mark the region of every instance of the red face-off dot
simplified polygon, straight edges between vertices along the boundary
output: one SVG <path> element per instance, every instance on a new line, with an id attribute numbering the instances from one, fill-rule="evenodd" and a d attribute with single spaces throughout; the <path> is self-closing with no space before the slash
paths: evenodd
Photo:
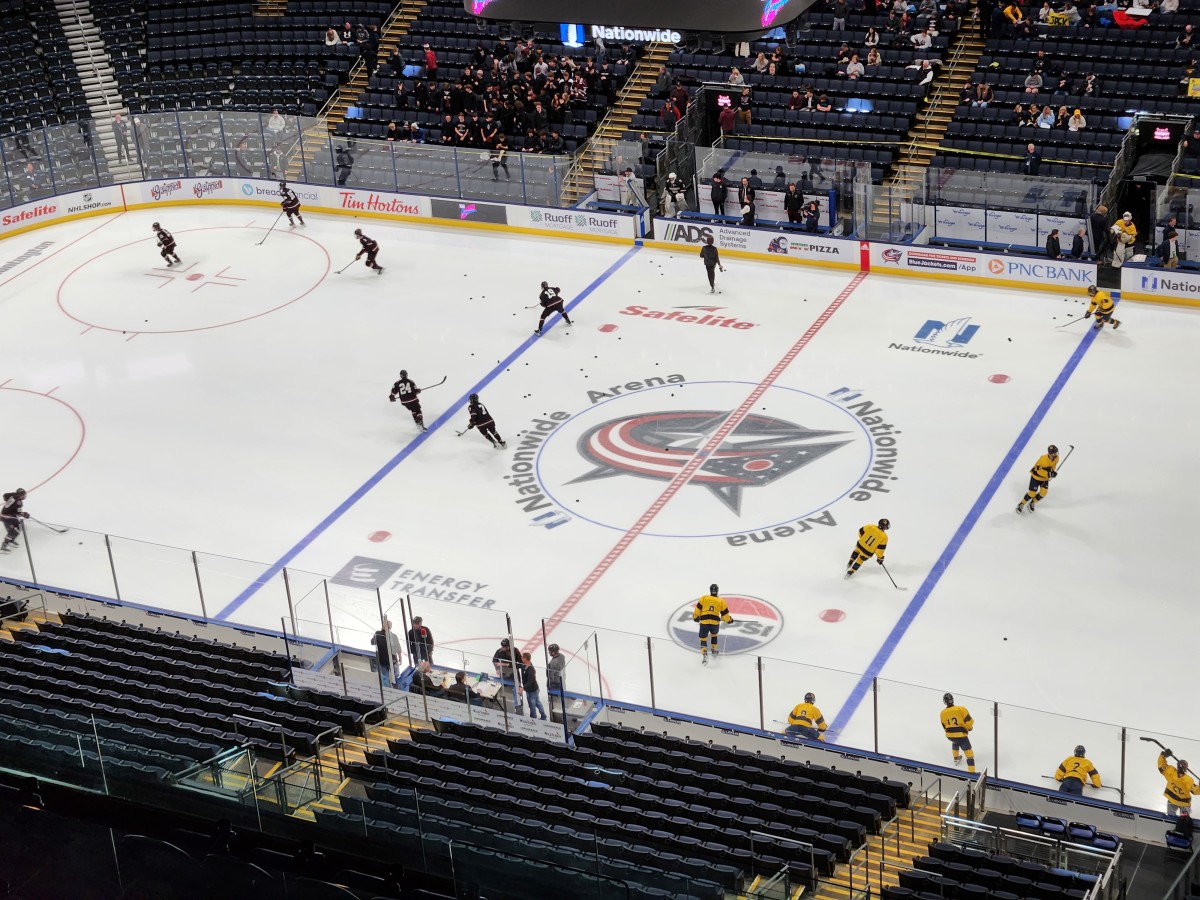
<path id="1" fill-rule="evenodd" d="M 761 459 L 747 462 L 743 465 L 744 471 L 751 472 L 761 472 L 773 467 L 773 462 L 769 460 Z"/>
<path id="2" fill-rule="evenodd" d="M 994 374 L 989 376 L 988 377 L 988 381 L 994 383 L 1000 384 L 1009 382 L 1011 380 L 1009 375 L 1003 374 Z"/>
<path id="3" fill-rule="evenodd" d="M 822 621 L 832 623 L 839 622 L 845 619 L 846 615 L 844 611 L 832 608 L 824 610 L 819 613 L 819 617 Z"/>
<path id="4" fill-rule="evenodd" d="M 618 326 L 614 324 L 606 324 L 599 326 L 598 331 L 604 333 L 608 333 L 617 330 Z"/>
<path id="5" fill-rule="evenodd" d="M 204 274 L 200 273 L 194 273 L 186 276 L 186 280 L 191 281 L 199 281 L 205 278 Z"/>
<path id="6" fill-rule="evenodd" d="M 390 539 L 391 533 L 387 531 L 375 531 L 368 535 L 368 540 L 377 543 L 381 543 Z"/>

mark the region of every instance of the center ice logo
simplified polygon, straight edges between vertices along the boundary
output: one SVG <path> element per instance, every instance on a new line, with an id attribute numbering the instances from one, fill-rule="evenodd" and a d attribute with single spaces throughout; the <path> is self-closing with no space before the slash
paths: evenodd
<path id="1" fill-rule="evenodd" d="M 916 342 L 944 348 L 959 348 L 970 342 L 980 326 L 970 323 L 970 317 L 963 317 L 946 323 L 934 320 L 927 320 L 913 338 Z"/>
<path id="2" fill-rule="evenodd" d="M 624 475 L 667 482 L 675 478 L 694 456 L 727 421 L 732 413 L 715 409 L 641 413 L 609 420 L 587 430 L 577 441 L 578 453 L 595 468 L 567 483 L 572 484 Z M 853 442 L 846 431 L 814 430 L 792 422 L 752 413 L 744 418 L 716 448 L 711 451 L 687 484 L 704 488 L 734 513 L 739 515 L 745 488 L 766 486 Z"/>
<path id="3" fill-rule="evenodd" d="M 734 623 L 721 625 L 719 635 L 719 649 L 722 654 L 738 654 L 756 652 L 776 638 L 782 630 L 784 620 L 781 611 L 768 601 L 747 595 L 723 594 Z M 691 617 L 696 602 L 694 600 L 676 609 L 667 625 L 672 639 L 682 647 L 699 652 L 698 627 Z"/>

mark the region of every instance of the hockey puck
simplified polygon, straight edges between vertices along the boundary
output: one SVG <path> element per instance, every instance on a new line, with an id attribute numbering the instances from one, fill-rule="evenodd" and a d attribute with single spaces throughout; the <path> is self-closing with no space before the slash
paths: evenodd
<path id="1" fill-rule="evenodd" d="M 1007 339 L 1010 343 L 1012 340 L 1011 338 L 1007 338 Z"/>

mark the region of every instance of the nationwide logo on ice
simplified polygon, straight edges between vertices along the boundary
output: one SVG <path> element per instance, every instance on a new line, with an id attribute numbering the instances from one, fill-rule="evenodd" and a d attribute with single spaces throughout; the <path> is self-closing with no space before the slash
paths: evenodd
<path id="1" fill-rule="evenodd" d="M 961 347 L 968 343 L 978 331 L 980 326 L 971 324 L 969 317 L 963 317 L 947 323 L 928 319 L 914 337 L 915 341 L 937 347 L 956 348 Z"/>
<path id="2" fill-rule="evenodd" d="M 763 599 L 747 595 L 722 593 L 722 597 L 728 605 L 734 623 L 721 625 L 719 635 L 719 649 L 721 653 L 733 655 L 756 652 L 776 638 L 782 630 L 784 621 L 781 611 L 773 604 Z M 668 628 L 673 640 L 682 647 L 699 652 L 698 626 L 691 617 L 696 601 L 692 601 L 675 610 L 668 623 Z"/>
<path id="3" fill-rule="evenodd" d="M 895 342 L 889 343 L 889 349 L 961 358 L 974 359 L 983 354 L 965 352 L 961 349 L 970 342 L 981 326 L 972 324 L 969 317 L 962 317 L 948 322 L 943 322 L 936 320 L 927 320 L 914 336 L 913 341 L 923 346 L 916 346 Z"/>
<path id="4" fill-rule="evenodd" d="M 688 410 L 644 413 L 609 420 L 587 430 L 577 441 L 577 451 L 594 468 L 567 483 L 574 484 L 621 476 L 627 476 L 671 482 L 733 414 L 728 410 Z M 740 514 L 743 490 L 769 485 L 852 442 L 848 432 L 810 429 L 803 425 L 752 413 L 740 421 L 691 476 L 687 485 L 703 488 L 735 514 Z"/>

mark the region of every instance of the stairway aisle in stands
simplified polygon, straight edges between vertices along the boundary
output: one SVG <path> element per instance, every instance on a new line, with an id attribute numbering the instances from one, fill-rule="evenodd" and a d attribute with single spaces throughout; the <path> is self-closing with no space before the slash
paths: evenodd
<path id="1" fill-rule="evenodd" d="M 88 106 L 94 123 L 93 130 L 114 179 L 119 181 L 135 179 L 140 176 L 139 165 L 132 159 L 137 153 L 133 138 L 133 125 L 129 111 L 116 80 L 116 75 L 90 6 L 86 0 L 55 0 L 56 10 L 69 44 L 75 64 L 81 78 Z M 129 122 L 129 153 L 124 160 L 120 160 L 112 122 L 118 113 Z"/>
<path id="2" fill-rule="evenodd" d="M 594 190 L 594 175 L 609 165 L 614 147 L 624 134 L 657 80 L 659 68 L 667 63 L 673 48 L 669 42 L 648 43 L 631 74 L 594 134 L 578 155 L 576 162 L 565 180 L 562 198 L 565 205 L 574 205 Z"/>
<path id="3" fill-rule="evenodd" d="M 927 854 L 930 844 L 941 838 L 941 811 L 937 804 L 922 803 L 918 798 L 910 809 L 900 810 L 895 818 L 884 827 L 881 834 L 868 836 L 863 857 L 865 865 L 847 866 L 819 882 L 811 896 L 816 900 L 845 900 L 860 896 L 868 886 L 875 896 L 886 886 L 898 886 L 900 872 L 913 868 L 914 860 Z"/>
<path id="4" fill-rule="evenodd" d="M 910 200 L 919 192 L 925 181 L 928 165 L 951 122 L 963 89 L 971 80 L 973 72 L 985 48 L 978 19 L 973 18 L 964 22 L 957 34 L 953 50 L 945 68 L 935 79 L 934 90 L 929 96 L 924 109 L 913 124 L 901 155 L 892 174 L 885 181 L 885 190 L 876 195 L 872 208 L 869 238 L 887 237 L 900 204 Z"/>

